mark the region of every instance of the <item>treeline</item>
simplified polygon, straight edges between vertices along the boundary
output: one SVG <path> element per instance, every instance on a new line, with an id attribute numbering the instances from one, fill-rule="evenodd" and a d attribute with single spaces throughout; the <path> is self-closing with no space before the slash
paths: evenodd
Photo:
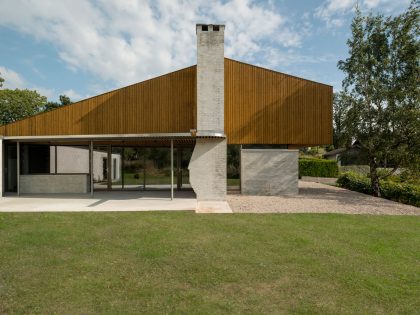
<path id="1" fill-rule="evenodd" d="M 36 90 L 20 89 L 3 89 L 4 79 L 0 75 L 0 125 L 10 123 L 33 115 L 42 112 L 51 110 L 61 106 L 71 104 L 72 102 L 68 96 L 64 95 L 59 95 L 59 102 L 48 101 L 47 97 L 40 95 Z"/>

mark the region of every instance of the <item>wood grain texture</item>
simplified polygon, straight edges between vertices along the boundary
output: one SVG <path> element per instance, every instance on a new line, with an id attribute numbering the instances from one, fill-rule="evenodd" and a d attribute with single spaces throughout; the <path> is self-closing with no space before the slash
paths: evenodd
<path id="1" fill-rule="evenodd" d="M 228 137 L 228 143 L 235 144 L 276 144 L 311 145 L 332 143 L 332 87 L 330 86 L 262 68 L 225 58 L 225 132 Z"/>
<path id="2" fill-rule="evenodd" d="M 57 135 L 124 134 L 188 132 L 194 126 L 196 66 L 192 66 L 172 73 L 116 90 L 47 112 L 43 113 L 0 127 L 0 134 L 7 136 L 34 136 Z"/>
<path id="3" fill-rule="evenodd" d="M 286 144 L 298 146 L 306 146 L 332 143 L 332 87 L 326 85 L 262 68 L 225 58 L 225 131 L 229 144 Z M 75 135 L 165 133 L 188 132 L 196 127 L 196 65 L 184 69 L 97 96 L 48 112 L 40 114 L 0 127 L 0 135 L 11 136 Z"/>

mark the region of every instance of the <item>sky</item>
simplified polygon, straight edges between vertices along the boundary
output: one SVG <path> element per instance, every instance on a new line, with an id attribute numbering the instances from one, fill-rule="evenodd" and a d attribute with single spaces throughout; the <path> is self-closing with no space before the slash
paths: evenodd
<path id="1" fill-rule="evenodd" d="M 357 1 L 362 11 L 392 15 L 401 13 L 408 7 L 410 0 L 269 0 L 265 1 L 235 0 L 73 0 L 0 0 L 0 72 L 5 81 L 3 88 L 35 89 L 55 102 L 62 93 L 75 101 L 196 64 L 196 40 L 195 23 L 225 24 L 225 56 L 237 60 L 331 85 L 336 92 L 341 89 L 342 73 L 337 68 L 337 62 L 348 57 L 346 42 L 350 35 L 350 25 Z"/>

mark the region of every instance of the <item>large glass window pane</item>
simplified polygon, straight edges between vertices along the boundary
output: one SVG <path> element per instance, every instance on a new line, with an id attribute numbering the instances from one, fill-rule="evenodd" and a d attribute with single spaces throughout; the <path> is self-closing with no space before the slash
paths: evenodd
<path id="1" fill-rule="evenodd" d="M 6 183 L 5 191 L 10 192 L 16 192 L 17 190 L 17 148 L 16 144 L 9 144 L 5 146 L 6 151 L 5 170 L 5 174 L 6 178 L 5 185 Z"/>
<path id="2" fill-rule="evenodd" d="M 240 183 L 240 146 L 238 145 L 228 145 L 227 148 L 227 186 L 233 188 L 239 189 Z"/>
<path id="3" fill-rule="evenodd" d="M 30 174 L 47 174 L 51 173 L 50 154 L 50 146 L 48 145 L 27 144 L 23 144 L 21 147 L 21 174 L 25 175 Z"/>
<path id="4" fill-rule="evenodd" d="M 171 148 L 148 148 L 146 152 L 146 161 L 145 165 L 146 171 L 146 187 L 152 189 L 157 189 L 170 188 L 171 180 L 171 173 L 170 156 Z"/>
<path id="5" fill-rule="evenodd" d="M 146 160 L 146 148 L 141 148 L 125 147 L 123 155 L 124 159 L 123 164 L 123 175 L 124 189 L 133 190 L 137 190 L 144 189 L 145 180 L 145 168 L 144 168 Z"/>

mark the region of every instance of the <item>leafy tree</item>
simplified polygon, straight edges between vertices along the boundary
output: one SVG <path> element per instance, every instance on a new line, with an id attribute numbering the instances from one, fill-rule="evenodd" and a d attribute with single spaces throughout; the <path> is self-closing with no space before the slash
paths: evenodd
<path id="1" fill-rule="evenodd" d="M 343 91 L 339 93 L 334 93 L 333 98 L 333 146 L 337 149 L 341 147 L 348 146 L 350 141 L 347 137 L 344 124 L 347 110 L 348 102 L 346 95 Z"/>
<path id="2" fill-rule="evenodd" d="M 1 77 L 1 72 L 0 74 L 0 89 L 3 85 L 4 80 L 5 82 L 4 78 Z"/>
<path id="3" fill-rule="evenodd" d="M 72 103 L 69 97 L 65 95 L 60 95 L 59 98 L 60 102 L 47 102 L 44 107 L 44 111 L 49 111 L 53 109 L 55 109 L 64 105 L 68 105 Z"/>
<path id="4" fill-rule="evenodd" d="M 349 49 L 349 57 L 339 62 L 338 66 L 346 75 L 343 84 L 345 98 L 342 104 L 345 109 L 344 127 L 346 139 L 357 139 L 363 152 L 368 157 L 370 169 L 371 186 L 375 196 L 380 196 L 379 180 L 393 174 L 398 167 L 416 165 L 420 152 L 420 128 L 419 81 L 420 75 L 419 10 L 417 2 L 413 2 L 405 12 L 397 17 L 385 17 L 381 15 L 374 15 L 363 16 L 358 9 L 351 25 L 352 36 L 347 42 Z M 392 171 L 378 173 L 378 167 L 393 165 Z"/>
<path id="5" fill-rule="evenodd" d="M 0 124 L 5 124 L 33 115 L 42 111 L 47 100 L 46 96 L 41 96 L 38 92 L 26 89 L 22 90 L 18 89 L 13 90 L 9 89 L 0 89 Z"/>

